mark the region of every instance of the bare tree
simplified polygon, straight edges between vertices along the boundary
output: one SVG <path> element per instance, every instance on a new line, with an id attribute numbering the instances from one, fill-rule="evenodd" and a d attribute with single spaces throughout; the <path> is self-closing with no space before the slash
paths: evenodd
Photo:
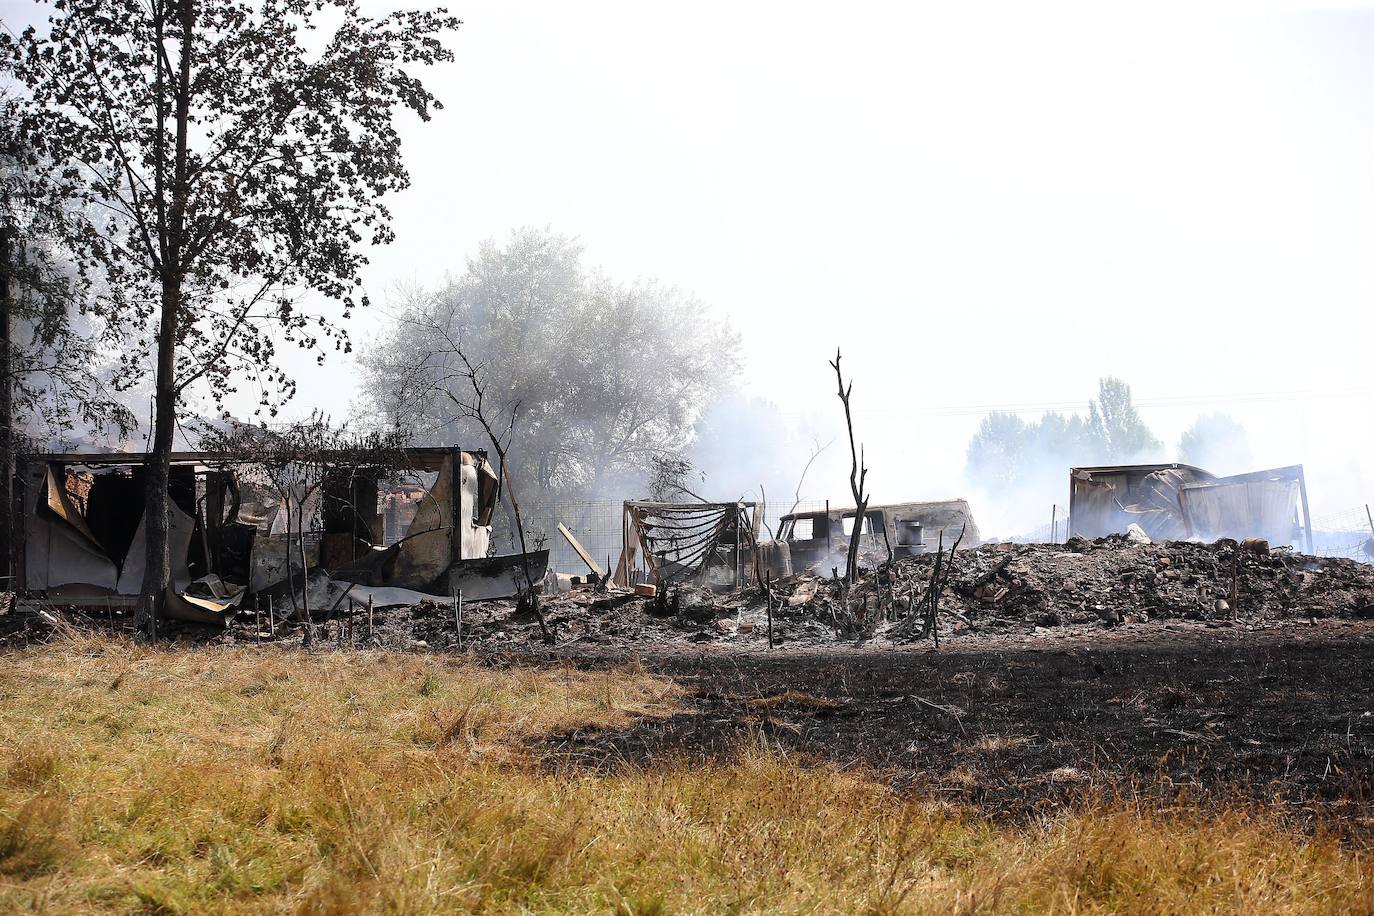
<path id="1" fill-rule="evenodd" d="M 789 510 L 782 515 L 789 515 L 796 511 L 802 500 L 801 492 L 810 469 L 815 461 L 823 451 L 833 444 L 833 440 L 822 447 L 818 440 L 813 438 L 813 448 L 802 470 L 794 491 L 794 501 Z M 765 487 L 761 482 L 759 485 L 761 505 L 761 510 L 767 506 Z M 762 521 L 763 526 L 767 529 L 770 539 L 777 539 L 775 534 L 765 517 Z"/>
<path id="2" fill-rule="evenodd" d="M 687 496 L 702 503 L 711 502 L 687 486 L 687 480 L 696 469 L 692 462 L 678 453 L 668 453 L 652 458 L 648 488 L 651 499 L 655 501 L 669 501 L 676 496 Z"/>
<path id="3" fill-rule="evenodd" d="M 465 379 L 471 394 L 462 398 L 449 386 L 443 387 L 443 394 L 449 399 L 461 416 L 478 424 L 484 431 L 498 458 L 498 481 L 496 499 L 500 500 L 503 489 L 512 509 L 521 553 L 521 569 L 526 583 L 517 600 L 517 612 L 532 612 L 536 616 L 544 643 L 552 645 L 554 640 L 540 606 L 529 564 L 529 554 L 518 500 L 509 472 L 508 453 L 515 431 L 520 405 L 518 401 L 493 414 L 486 400 L 486 387 L 479 367 L 473 363 L 455 341 L 448 339 L 451 350 L 461 363 L 462 368 L 458 375 Z M 510 416 L 503 432 L 491 420 L 507 410 Z"/>
<path id="4" fill-rule="evenodd" d="M 810 469 L 818 457 L 834 443 L 828 441 L 824 446 L 820 445 L 818 439 L 813 439 L 813 448 L 800 474 L 794 493 L 794 502 L 787 514 L 794 513 L 802 500 L 801 492 Z"/>
<path id="5" fill-rule="evenodd" d="M 863 461 L 862 447 L 856 447 L 850 404 L 852 381 L 846 386 L 843 379 L 840 365 L 841 354 L 838 348 L 836 358 L 830 364 L 836 373 L 839 397 L 843 404 L 851 450 L 852 464 L 850 478 L 851 491 L 856 507 L 855 518 L 847 553 L 845 580 L 852 585 L 856 581 L 858 556 L 869 496 L 864 491 L 867 471 Z"/>

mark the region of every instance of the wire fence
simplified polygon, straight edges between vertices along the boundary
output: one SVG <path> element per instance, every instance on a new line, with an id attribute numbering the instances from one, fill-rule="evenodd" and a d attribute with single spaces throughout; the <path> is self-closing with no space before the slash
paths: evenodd
<path id="1" fill-rule="evenodd" d="M 546 548 L 550 550 L 549 568 L 557 572 L 572 575 L 585 575 L 588 571 L 587 565 L 558 530 L 558 524 L 563 524 L 605 572 L 612 572 L 622 549 L 622 522 L 623 502 L 612 500 L 537 502 L 521 506 L 527 544 L 530 550 Z M 499 551 L 505 553 L 509 545 L 509 535 L 499 531 L 494 534 Z"/>
<path id="2" fill-rule="evenodd" d="M 1319 556 L 1344 557 L 1374 564 L 1374 524 L 1370 518 L 1370 509 L 1367 505 L 1332 513 L 1315 516 L 1313 520 L 1313 552 Z"/>

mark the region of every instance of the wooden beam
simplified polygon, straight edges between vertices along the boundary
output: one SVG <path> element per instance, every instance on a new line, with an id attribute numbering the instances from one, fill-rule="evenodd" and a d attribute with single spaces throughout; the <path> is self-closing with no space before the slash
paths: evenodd
<path id="1" fill-rule="evenodd" d="M 578 541 L 567 527 L 560 522 L 556 525 L 559 532 L 593 573 L 604 579 L 605 573 L 595 560 Z"/>

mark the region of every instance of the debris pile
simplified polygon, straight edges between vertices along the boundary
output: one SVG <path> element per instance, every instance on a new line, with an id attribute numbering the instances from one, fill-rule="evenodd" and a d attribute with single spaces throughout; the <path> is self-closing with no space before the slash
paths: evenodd
<path id="1" fill-rule="evenodd" d="M 1263 541 L 1165 542 L 1115 535 L 1091 541 L 1074 537 L 1064 544 L 988 544 L 942 556 L 944 589 L 936 585 L 939 635 L 971 638 L 1052 632 L 1058 626 L 1080 632 L 1154 620 L 1192 620 L 1214 625 L 1287 625 L 1317 617 L 1374 618 L 1374 566 L 1343 558 L 1319 558 L 1270 547 Z M 863 638 L 896 645 L 925 638 L 936 557 L 932 552 L 865 571 L 851 587 L 837 577 L 800 575 L 723 593 L 692 586 L 668 586 L 649 596 L 613 586 L 596 576 L 545 593 L 542 606 L 558 646 L 601 650 L 670 651 L 705 644 L 767 646 L 770 631 L 774 644 L 818 647 Z M 364 616 L 365 606 L 338 604 L 331 616 L 315 618 L 315 645 L 444 650 L 465 649 L 525 651 L 541 643 L 538 621 L 508 599 L 465 603 L 425 597 L 418 603 L 377 604 L 372 615 Z M 195 639 L 290 642 L 303 640 L 300 620 L 268 622 L 241 608 L 236 623 L 214 634 L 184 626 L 173 635 Z M 49 611 L 79 626 L 87 616 L 77 610 L 48 607 Z M 12 611 L 0 629 L 30 629 Z M 28 614 L 28 623 L 41 630 L 52 622 Z M 98 616 L 85 623 L 105 625 Z"/>
<path id="2" fill-rule="evenodd" d="M 1074 537 L 1063 545 L 987 545 L 958 554 L 944 604 L 969 618 L 1014 617 L 1044 626 L 1097 621 L 1108 623 L 1155 618 L 1192 619 L 1275 619 L 1317 616 L 1362 616 L 1374 601 L 1374 567 L 1343 558 L 1319 558 L 1283 550 L 1271 550 L 1263 540 L 1235 541 L 1226 538 L 1210 544 L 1181 541 L 1157 543 L 1116 534 L 1092 541 Z M 906 566 L 929 569 L 930 558 L 908 560 Z"/>
<path id="3" fill-rule="evenodd" d="M 948 636 L 1078 625 L 1110 626 L 1153 620 L 1189 620 L 1246 624 L 1325 617 L 1374 618 L 1374 567 L 1344 558 L 1320 558 L 1269 547 L 1265 541 L 1165 542 L 1115 535 L 1091 541 L 1075 537 L 1065 544 L 988 544 L 942 557 L 948 577 L 938 600 L 940 632 Z M 800 575 L 774 582 L 771 593 L 756 585 L 725 596 L 700 588 L 669 588 L 653 598 L 575 590 L 548 600 L 546 608 L 565 636 L 597 643 L 684 638 L 696 643 L 762 636 L 770 616 L 776 642 L 819 643 L 860 636 L 904 642 L 923 635 L 936 557 L 932 554 L 904 558 L 865 573 L 852 587 L 835 577 Z"/>

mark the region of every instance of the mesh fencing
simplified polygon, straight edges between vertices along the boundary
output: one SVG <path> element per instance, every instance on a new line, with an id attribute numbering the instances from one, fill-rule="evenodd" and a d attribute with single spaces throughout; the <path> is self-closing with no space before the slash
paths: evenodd
<path id="1" fill-rule="evenodd" d="M 1318 515 L 1313 518 L 1313 541 L 1314 553 L 1319 556 L 1344 557 L 1358 560 L 1368 563 L 1374 562 L 1374 524 L 1371 524 L 1369 506 L 1361 506 L 1333 513 Z"/>
<path id="2" fill-rule="evenodd" d="M 577 540 L 606 572 L 612 571 L 622 548 L 622 502 L 611 500 L 536 502 L 528 506 L 521 504 L 527 544 L 531 550 L 546 548 L 550 550 L 550 570 L 571 575 L 585 575 L 588 567 L 558 530 L 559 523 L 565 525 Z M 500 544 L 501 552 L 505 552 L 506 544 Z"/>

